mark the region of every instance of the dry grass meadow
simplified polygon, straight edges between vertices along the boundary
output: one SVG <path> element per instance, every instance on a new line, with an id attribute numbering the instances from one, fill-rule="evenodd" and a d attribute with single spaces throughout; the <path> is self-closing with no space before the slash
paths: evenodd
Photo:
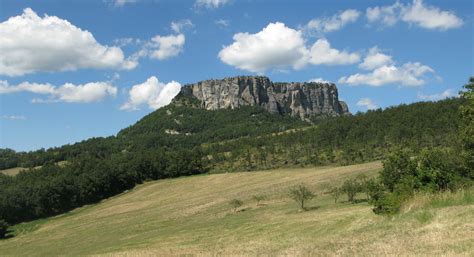
<path id="1" fill-rule="evenodd" d="M 327 191 L 333 186 L 337 186 L 345 179 L 361 173 L 375 175 L 381 168 L 380 161 L 365 164 L 337 167 L 301 168 L 266 171 L 203 175 L 150 182 L 138 186 L 132 190 L 94 205 L 82 207 L 67 214 L 43 220 L 20 224 L 14 227 L 14 237 L 0 241 L 0 256 L 49 256 L 53 255 L 72 256 L 84 255 L 101 256 L 345 256 L 472 256 L 474 252 L 474 208 L 472 191 L 441 196 L 436 199 L 421 195 L 403 206 L 402 214 L 392 217 L 377 216 L 372 213 L 370 205 L 365 202 L 350 204 L 343 199 L 336 204 Z M 309 202 L 310 211 L 299 211 L 297 205 L 287 197 L 288 187 L 303 182 L 318 195 Z M 241 199 L 244 203 L 239 212 L 233 213 L 228 202 L 235 198 Z M 259 207 L 251 198 L 255 195 L 264 195 L 266 198 Z"/>

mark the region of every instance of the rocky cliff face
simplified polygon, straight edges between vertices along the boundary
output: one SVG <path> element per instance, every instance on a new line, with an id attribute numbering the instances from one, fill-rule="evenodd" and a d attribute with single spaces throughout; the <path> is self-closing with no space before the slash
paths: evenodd
<path id="1" fill-rule="evenodd" d="M 216 80 L 207 80 L 192 84 L 186 85 L 182 88 L 181 93 L 186 96 L 193 96 L 199 100 L 202 107 L 209 110 L 213 110 L 223 108 L 238 108 L 245 105 L 260 106 L 273 113 L 288 114 L 306 120 L 320 116 L 337 116 L 349 113 L 347 105 L 338 99 L 338 92 L 335 84 L 329 83 L 300 82 L 282 83 L 275 83 L 269 80 L 269 78 L 261 76 L 240 76 Z"/>

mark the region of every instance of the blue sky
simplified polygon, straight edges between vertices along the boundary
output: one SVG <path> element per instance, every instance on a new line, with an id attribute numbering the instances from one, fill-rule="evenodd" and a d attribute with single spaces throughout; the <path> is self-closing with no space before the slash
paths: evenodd
<path id="1" fill-rule="evenodd" d="M 347 102 L 352 112 L 419 101 L 434 100 L 457 95 L 462 86 L 474 72 L 473 27 L 473 3 L 469 0 L 437 1 L 433 0 L 397 1 L 316 1 L 200 0 L 178 1 L 165 0 L 67 1 L 25 1 L 1 0 L 0 6 L 0 148 L 10 148 L 20 151 L 51 147 L 79 141 L 92 137 L 114 135 L 121 129 L 133 124 L 145 115 L 169 102 L 182 85 L 206 79 L 242 75 L 265 75 L 274 81 L 304 81 L 315 80 L 330 81 L 337 84 L 340 97 Z"/>

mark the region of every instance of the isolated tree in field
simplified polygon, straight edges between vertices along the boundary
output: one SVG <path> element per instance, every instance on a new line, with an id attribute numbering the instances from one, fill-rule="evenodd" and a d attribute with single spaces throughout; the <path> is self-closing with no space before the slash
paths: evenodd
<path id="1" fill-rule="evenodd" d="M 255 200 L 257 206 L 259 206 L 261 201 L 265 200 L 265 196 L 261 195 L 255 195 L 251 198 L 254 200 Z"/>
<path id="2" fill-rule="evenodd" d="M 8 225 L 4 220 L 0 220 L 0 238 L 5 238 L 6 234 L 8 230 Z"/>
<path id="3" fill-rule="evenodd" d="M 348 201 L 353 203 L 355 199 L 356 194 L 361 191 L 361 187 L 359 182 L 357 180 L 353 179 L 350 179 L 345 181 L 341 188 L 343 192 L 347 194 L 348 198 Z"/>
<path id="4" fill-rule="evenodd" d="M 290 198 L 297 202 L 299 205 L 301 209 L 305 210 L 305 206 L 304 205 L 305 201 L 309 200 L 315 197 L 315 196 L 304 184 L 300 184 L 290 189 L 289 194 Z"/>
<path id="5" fill-rule="evenodd" d="M 239 207 L 240 207 L 244 204 L 243 203 L 241 200 L 237 199 L 234 199 L 229 202 L 229 203 L 231 206 L 234 213 L 236 213 Z"/>

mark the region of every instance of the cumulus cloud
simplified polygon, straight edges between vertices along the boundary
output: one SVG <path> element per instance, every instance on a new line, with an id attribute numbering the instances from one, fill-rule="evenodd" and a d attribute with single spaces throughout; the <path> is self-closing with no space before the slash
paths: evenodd
<path id="1" fill-rule="evenodd" d="M 368 70 L 372 70 L 381 66 L 389 65 L 393 64 L 392 56 L 391 56 L 381 53 L 377 46 L 372 48 L 369 51 L 363 62 L 359 65 L 360 68 Z"/>
<path id="2" fill-rule="evenodd" d="M 428 94 L 418 93 L 418 95 L 417 97 L 422 100 L 434 101 L 441 100 L 447 98 L 452 97 L 456 95 L 453 89 L 448 89 L 440 93 L 432 94 Z"/>
<path id="3" fill-rule="evenodd" d="M 302 67 L 307 63 L 308 51 L 305 46 L 305 42 L 301 31 L 295 30 L 288 27 L 278 21 L 277 23 L 271 23 L 261 31 L 255 34 L 243 33 L 238 33 L 233 36 L 234 42 L 230 45 L 223 48 L 219 53 L 219 58 L 225 63 L 236 67 L 240 69 L 247 70 L 252 72 L 261 73 L 269 69 L 274 69 L 281 70 L 290 67 L 297 69 Z"/>
<path id="4" fill-rule="evenodd" d="M 185 42 L 185 38 L 184 34 L 177 34 L 179 35 L 174 35 L 162 36 L 158 35 L 152 38 L 150 43 L 148 45 L 150 50 L 149 55 L 151 57 L 160 60 L 164 60 L 176 56 L 183 51 L 183 47 Z"/>
<path id="5" fill-rule="evenodd" d="M 230 45 L 224 47 L 219 53 L 219 58 L 225 63 L 240 69 L 258 73 L 262 73 L 268 70 L 284 70 L 289 68 L 300 69 L 308 64 L 323 65 L 334 65 L 351 64 L 359 61 L 360 58 L 358 54 L 345 51 L 340 51 L 331 47 L 329 42 L 325 39 L 320 39 L 314 43 L 310 49 L 307 47 L 302 31 L 293 29 L 280 22 L 269 24 L 259 32 L 254 34 L 246 33 L 238 33 L 233 36 L 234 42 Z"/>
<path id="6" fill-rule="evenodd" d="M 107 82 L 94 82 L 76 85 L 71 83 L 66 83 L 58 87 L 52 85 L 48 83 L 44 84 L 36 83 L 24 82 L 17 85 L 11 85 L 6 81 L 0 81 L 0 94 L 6 94 L 22 92 L 26 92 L 50 96 L 46 99 L 36 98 L 31 101 L 34 103 L 59 102 L 78 103 L 85 103 L 98 102 L 109 96 L 115 97 L 118 89 Z"/>
<path id="7" fill-rule="evenodd" d="M 338 65 L 351 64 L 359 62 L 360 58 L 359 54 L 355 53 L 350 53 L 346 51 L 340 51 L 331 47 L 329 42 L 325 39 L 318 39 L 313 45 L 310 50 L 310 58 L 309 63 L 317 65 Z"/>
<path id="8" fill-rule="evenodd" d="M 304 28 L 304 30 L 310 33 L 314 33 L 315 32 L 319 33 L 330 32 L 338 30 L 350 23 L 356 22 L 360 15 L 359 11 L 352 9 L 348 9 L 332 16 L 332 17 L 313 19 L 308 22 Z"/>
<path id="9" fill-rule="evenodd" d="M 197 0 L 195 3 L 196 6 L 200 7 L 213 8 L 217 8 L 221 6 L 223 6 L 231 2 L 229 1 L 231 0 Z"/>
<path id="10" fill-rule="evenodd" d="M 355 104 L 358 106 L 364 107 L 369 110 L 377 109 L 379 107 L 369 98 L 362 98 Z"/>
<path id="11" fill-rule="evenodd" d="M 179 82 L 173 81 L 165 84 L 161 82 L 154 76 L 148 78 L 144 83 L 135 85 L 130 89 L 128 101 L 122 105 L 120 109 L 125 110 L 138 110 L 141 105 L 147 105 L 151 109 L 157 109 L 166 105 L 170 103 L 173 98 L 180 92 L 181 86 Z"/>
<path id="12" fill-rule="evenodd" d="M 406 22 L 412 23 L 424 28 L 430 29 L 447 30 L 452 28 L 456 28 L 462 26 L 463 22 L 460 18 L 456 16 L 454 12 L 440 10 L 439 8 L 432 6 L 424 5 L 422 0 L 414 0 L 412 5 L 405 9 L 402 14 L 402 20 Z"/>
<path id="13" fill-rule="evenodd" d="M 149 40 L 145 40 L 130 38 L 126 38 L 116 39 L 116 42 L 121 45 L 128 45 L 132 44 L 139 45 L 139 50 L 138 50 L 128 58 L 129 61 L 138 63 L 138 60 L 145 57 L 148 57 L 153 59 L 164 60 L 174 57 L 178 55 L 183 51 L 186 37 L 183 31 L 189 28 L 194 27 L 194 24 L 188 19 L 177 21 L 173 21 L 170 26 L 171 29 L 174 33 L 166 36 L 158 35 L 155 36 Z"/>
<path id="14" fill-rule="evenodd" d="M 454 12 L 441 10 L 440 8 L 433 6 L 425 5 L 422 0 L 413 0 L 413 2 L 406 5 L 397 2 L 390 6 L 386 6 L 367 8 L 366 13 L 366 17 L 370 23 L 376 22 L 380 22 L 385 26 L 393 26 L 400 20 L 423 28 L 442 31 L 459 27 L 463 25 L 463 21 Z"/>
<path id="15" fill-rule="evenodd" d="M 399 84 L 405 86 L 420 86 L 425 84 L 424 75 L 435 72 L 431 67 L 422 64 L 418 62 L 412 63 L 411 61 L 400 66 L 390 65 L 386 65 L 376 68 L 372 72 L 368 73 L 357 73 L 353 75 L 346 77 L 342 77 L 339 79 L 339 83 L 347 84 L 352 85 L 359 85 L 380 86 L 388 84 Z"/>
<path id="16" fill-rule="evenodd" d="M 99 44 L 92 34 L 75 26 L 66 20 L 61 19 L 55 16 L 48 16 L 40 17 L 31 8 L 26 8 L 20 16 L 11 17 L 0 24 L 0 75 L 17 76 L 33 73 L 40 71 L 59 71 L 76 70 L 82 68 L 107 69 L 132 69 L 136 67 L 137 63 L 126 59 L 122 51 L 119 47 L 112 47 Z"/>
<path id="17" fill-rule="evenodd" d="M 398 2 L 396 2 L 396 3 L 390 6 L 383 6 L 379 7 L 379 6 L 367 8 L 366 12 L 366 16 L 369 22 L 371 23 L 376 22 L 380 22 L 385 26 L 392 26 L 396 24 L 398 22 L 402 5 Z"/>
<path id="18" fill-rule="evenodd" d="M 325 80 L 322 78 L 315 78 L 308 80 L 308 82 L 323 83 L 332 83 L 329 81 Z"/>

